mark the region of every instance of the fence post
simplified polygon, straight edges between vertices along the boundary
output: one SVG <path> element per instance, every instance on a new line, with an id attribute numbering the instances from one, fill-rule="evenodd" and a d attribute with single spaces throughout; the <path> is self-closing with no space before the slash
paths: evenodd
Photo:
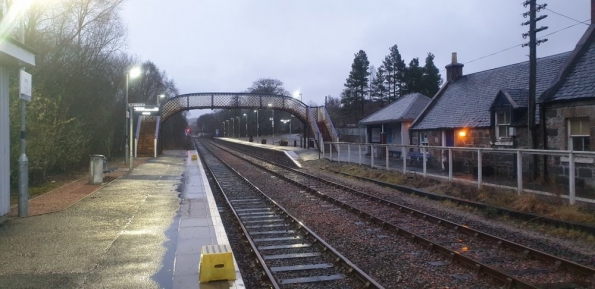
<path id="1" fill-rule="evenodd" d="M 373 169 L 374 165 L 374 145 L 371 145 L 371 166 Z"/>
<path id="2" fill-rule="evenodd" d="M 348 155 L 347 162 L 350 163 L 351 161 L 351 154 L 350 145 L 348 142 L 347 146 L 348 150 Z"/>
<path id="3" fill-rule="evenodd" d="M 423 177 L 426 177 L 427 176 L 426 165 L 426 148 L 424 147 L 422 147 L 423 164 Z"/>
<path id="4" fill-rule="evenodd" d="M 575 190 L 575 166 L 574 153 L 570 150 L 569 157 L 569 201 L 571 205 L 575 204 L 576 191 Z"/>
<path id="5" fill-rule="evenodd" d="M 407 170 L 406 169 L 407 151 L 405 146 L 402 146 L 402 152 L 401 157 L 402 155 L 403 170 L 403 174 L 406 174 Z"/>
<path id="6" fill-rule="evenodd" d="M 385 152 L 386 156 L 385 154 L 386 166 L 386 170 L 389 170 L 389 147 L 387 144 L 385 148 Z"/>
<path id="7" fill-rule="evenodd" d="M 478 171 L 477 169 L 478 177 L 478 189 L 481 189 L 482 183 L 482 153 L 481 149 L 478 149 Z"/>
<path id="8" fill-rule="evenodd" d="M 358 144 L 359 160 L 359 164 L 361 167 L 362 161 L 361 148 L 361 144 Z"/>
<path id="9" fill-rule="evenodd" d="M 449 147 L 448 152 L 449 174 L 449 182 L 452 182 L 453 180 L 453 170 L 452 172 L 453 165 L 452 160 L 453 162 L 452 155 L 452 149 L 450 148 Z"/>
<path id="10" fill-rule="evenodd" d="M 523 190 L 522 175 L 522 155 L 520 150 L 517 150 L 517 190 L 518 194 L 521 194 Z"/>

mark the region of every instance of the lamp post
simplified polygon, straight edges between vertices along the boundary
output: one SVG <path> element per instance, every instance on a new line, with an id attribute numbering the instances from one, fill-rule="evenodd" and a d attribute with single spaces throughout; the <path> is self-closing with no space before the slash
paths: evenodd
<path id="1" fill-rule="evenodd" d="M 234 117 L 238 119 L 238 139 L 242 138 L 241 137 L 241 121 L 239 116 L 236 116 L 238 117 Z"/>
<path id="2" fill-rule="evenodd" d="M 232 138 L 235 138 L 235 130 L 234 119 L 233 117 L 231 118 L 232 122 Z"/>
<path id="3" fill-rule="evenodd" d="M 132 115 L 132 111 L 129 106 L 128 99 L 129 79 L 138 77 L 141 73 L 140 67 L 134 67 L 126 72 L 126 87 L 125 91 L 126 113 L 126 123 L 125 128 L 126 133 L 125 156 L 125 163 L 128 159 L 129 166 L 129 170 L 133 170 L 133 157 L 132 150 L 132 128 L 133 122 Z M 129 129 L 126 128 L 128 125 Z"/>
<path id="4" fill-rule="evenodd" d="M 223 126 L 222 131 L 224 138 L 225 136 L 225 122 L 222 122 Z"/>
<path id="5" fill-rule="evenodd" d="M 157 96 L 156 99 L 156 105 L 159 106 L 160 104 L 160 99 L 165 98 L 165 94 L 161 94 Z"/>
<path id="6" fill-rule="evenodd" d="M 294 95 L 294 98 L 297 98 L 299 94 L 299 98 L 301 102 L 302 100 L 302 95 L 301 91 L 297 90 L 298 91 L 295 91 L 293 95 Z"/>
<path id="7" fill-rule="evenodd" d="M 268 106 L 271 107 L 272 111 L 272 119 L 271 117 L 272 125 L 272 135 L 274 141 L 274 109 L 272 109 L 272 104 L 270 103 L 269 102 Z"/>
<path id="8" fill-rule="evenodd" d="M 229 120 L 226 120 L 227 126 L 227 136 L 229 139 Z"/>
<path id="9" fill-rule="evenodd" d="M 259 136 L 259 125 L 258 110 L 254 110 L 255 113 L 256 111 L 256 135 L 258 139 Z"/>
<path id="10" fill-rule="evenodd" d="M 245 118 L 245 123 L 246 129 L 245 133 L 246 141 L 248 141 L 248 128 L 247 115 L 245 112 L 243 115 Z"/>

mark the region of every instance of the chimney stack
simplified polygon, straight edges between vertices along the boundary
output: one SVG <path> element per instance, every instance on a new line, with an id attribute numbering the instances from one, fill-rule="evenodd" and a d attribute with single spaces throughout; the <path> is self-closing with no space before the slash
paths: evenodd
<path id="1" fill-rule="evenodd" d="M 457 58 L 457 53 L 453 51 L 452 55 L 452 59 L 451 64 L 447 65 L 446 66 L 447 74 L 446 81 L 453 81 L 457 79 L 459 77 L 463 75 L 463 68 L 464 64 L 460 63 L 458 63 Z M 595 2 L 595 0 L 590 1 Z"/>

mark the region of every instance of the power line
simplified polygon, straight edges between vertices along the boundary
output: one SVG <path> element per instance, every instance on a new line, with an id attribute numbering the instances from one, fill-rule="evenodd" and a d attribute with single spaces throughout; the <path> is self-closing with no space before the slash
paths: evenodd
<path id="1" fill-rule="evenodd" d="M 472 63 L 473 62 L 492 56 L 506 51 L 517 47 L 522 46 L 522 44 L 517 44 L 519 45 L 512 46 L 496 52 L 472 60 L 465 63 L 464 64 Z M 585 24 L 585 23 L 590 21 L 590 19 L 583 21 L 577 21 L 578 23 L 571 25 L 561 29 L 545 35 L 539 38 L 540 39 L 545 38 L 543 37 L 549 36 L 562 31 L 578 25 L 581 24 Z"/>
<path id="2" fill-rule="evenodd" d="M 576 26 L 580 24 L 586 24 L 586 22 L 588 22 L 592 19 L 587 19 L 589 20 L 581 21 L 583 22 L 577 21 L 578 23 L 571 25 L 561 29 L 545 35 L 542 37 L 541 38 L 554 34 L 559 32 L 570 28 Z"/>
<path id="3" fill-rule="evenodd" d="M 523 44 L 518 44 L 514 46 L 512 46 L 510 47 L 493 53 L 488 55 L 483 56 L 479 58 L 469 61 L 463 64 L 465 64 L 471 63 L 488 57 L 489 57 L 506 51 L 520 46 Z"/>
<path id="4" fill-rule="evenodd" d="M 552 10 L 548 8 L 545 8 L 545 10 L 547 10 L 553 13 L 558 15 L 569 19 L 577 22 L 583 24 L 588 25 L 588 24 L 584 22 L 580 22 L 580 21 L 565 15 L 559 13 Z"/>

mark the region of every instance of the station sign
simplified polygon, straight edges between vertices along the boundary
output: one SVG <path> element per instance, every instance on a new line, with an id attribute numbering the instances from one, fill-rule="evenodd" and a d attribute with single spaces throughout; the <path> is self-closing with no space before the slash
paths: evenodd
<path id="1" fill-rule="evenodd" d="M 31 101 L 32 89 L 32 78 L 31 74 L 28 73 L 23 70 L 20 70 L 19 78 L 20 86 L 19 84 L 20 95 L 20 99 L 27 101 Z"/>
<path id="2" fill-rule="evenodd" d="M 159 115 L 159 107 L 157 106 L 148 106 L 143 104 L 143 106 L 134 106 L 133 109 L 135 114 L 148 115 Z"/>

